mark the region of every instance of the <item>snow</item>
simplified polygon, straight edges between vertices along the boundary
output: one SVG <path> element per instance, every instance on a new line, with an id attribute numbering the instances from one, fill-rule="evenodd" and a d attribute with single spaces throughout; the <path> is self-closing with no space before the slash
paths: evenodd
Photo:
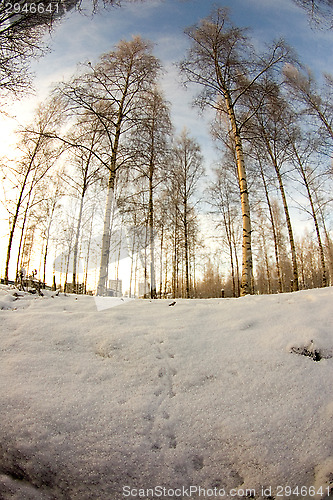
<path id="1" fill-rule="evenodd" d="M 176 300 L 175 307 L 167 307 L 171 301 L 159 300 L 154 301 L 110 299 L 101 302 L 93 297 L 47 293 L 43 298 L 0 285 L 0 498 L 19 500 L 57 499 L 108 500 L 130 498 L 250 498 L 330 498 L 333 494 L 333 331 L 332 288 L 269 296 L 250 296 L 238 299 Z M 302 354 L 306 348 L 323 354 L 319 362 Z"/>

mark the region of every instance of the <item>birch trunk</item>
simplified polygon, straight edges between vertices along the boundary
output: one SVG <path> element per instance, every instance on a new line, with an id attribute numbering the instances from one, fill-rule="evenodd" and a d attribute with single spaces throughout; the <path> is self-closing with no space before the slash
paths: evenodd
<path id="1" fill-rule="evenodd" d="M 126 91 L 125 90 L 119 112 L 114 143 L 112 151 L 110 171 L 108 185 L 104 221 L 102 243 L 101 258 L 99 278 L 97 289 L 97 295 L 105 295 L 107 288 L 108 272 L 110 248 L 111 234 L 112 206 L 115 199 L 114 194 L 115 187 L 116 167 L 117 156 L 121 131 L 121 127 L 123 116 L 122 107 L 124 103 Z"/>
<path id="2" fill-rule="evenodd" d="M 111 171 L 109 178 L 106 202 L 103 229 L 102 246 L 100 267 L 99 278 L 97 289 L 97 295 L 105 295 L 107 288 L 108 273 L 109 259 L 110 248 L 111 232 L 111 228 L 112 210 L 114 198 L 115 172 Z"/>
<path id="3" fill-rule="evenodd" d="M 293 231 L 290 218 L 288 205 L 287 203 L 286 196 L 282 179 L 278 165 L 274 161 L 274 166 L 278 180 L 280 192 L 281 194 L 286 220 L 288 231 L 289 240 L 291 249 L 292 261 L 293 276 L 292 291 L 299 291 L 298 276 L 297 259 L 294 239 L 293 235 Z"/>
<path id="4" fill-rule="evenodd" d="M 278 181 L 279 188 L 283 204 L 284 210 L 287 226 L 290 245 L 292 260 L 293 279 L 292 284 L 292 291 L 299 291 L 299 283 L 296 251 L 293 233 L 287 200 L 286 197 L 284 186 L 279 166 L 268 139 L 264 132 L 264 138 L 268 152 L 272 162 Z"/>
<path id="5" fill-rule="evenodd" d="M 281 272 L 280 262 L 278 248 L 278 244 L 277 235 L 274 218 L 270 199 L 269 195 L 266 181 L 264 173 L 262 167 L 261 162 L 260 165 L 261 175 L 263 182 L 265 195 L 269 211 L 270 221 L 271 222 L 274 245 L 276 268 L 278 280 L 279 292 L 282 293 L 283 291 Z"/>
<path id="6" fill-rule="evenodd" d="M 240 284 L 241 286 L 240 280 L 239 263 L 237 249 L 237 245 L 235 237 L 234 229 L 232 228 L 233 243 L 235 259 L 236 273 L 237 294 L 236 296 L 238 297 L 241 296 L 241 291 Z"/>
<path id="7" fill-rule="evenodd" d="M 155 250 L 154 245 L 154 215 L 153 192 L 153 180 L 154 168 L 153 157 L 150 161 L 149 176 L 149 229 L 150 251 L 150 298 L 156 298 L 155 270 L 154 253 Z"/>
<path id="8" fill-rule="evenodd" d="M 327 229 L 323 212 L 320 206 L 319 210 L 321 219 L 326 241 L 326 244 L 329 260 L 331 281 L 328 285 L 332 283 L 333 269 L 333 247 L 331 239 L 329 233 Z"/>
<path id="9" fill-rule="evenodd" d="M 160 276 L 159 293 L 159 297 L 161 300 L 162 296 L 163 278 L 163 252 L 164 234 L 164 227 L 162 224 L 161 232 L 160 251 Z"/>
<path id="10" fill-rule="evenodd" d="M 82 190 L 82 192 L 80 202 L 79 212 L 77 225 L 74 245 L 73 254 L 73 275 L 72 279 L 73 291 L 75 294 L 76 290 L 76 284 L 77 270 L 78 250 L 79 240 L 81 225 L 83 209 L 85 190 Z"/>
<path id="11" fill-rule="evenodd" d="M 94 214 L 95 212 L 94 207 L 91 214 L 90 228 L 89 231 L 88 244 L 85 265 L 85 269 L 84 288 L 84 292 L 86 295 L 87 291 L 87 287 L 88 277 L 89 267 L 90 253 L 91 243 L 93 231 Z"/>
<path id="12" fill-rule="evenodd" d="M 325 287 L 327 286 L 327 273 L 326 268 L 324 251 L 320 233 L 319 226 L 313 199 L 310 187 L 305 170 L 304 169 L 302 161 L 295 147 L 294 146 L 294 151 L 303 180 L 307 193 L 311 209 L 311 212 L 315 227 L 319 249 L 322 271 L 322 286 Z"/>
<path id="13" fill-rule="evenodd" d="M 185 271 L 186 293 L 186 298 L 190 298 L 190 291 L 189 270 L 189 264 L 188 233 L 187 211 L 187 203 L 185 198 L 184 209 L 184 235 L 185 257 Z"/>
<path id="14" fill-rule="evenodd" d="M 43 282 L 45 285 L 46 281 L 46 267 L 48 254 L 49 244 L 50 235 L 52 222 L 53 222 L 53 217 L 56 206 L 56 202 L 52 204 L 52 209 L 51 211 L 49 225 L 48 223 L 46 234 L 46 239 L 44 255 L 43 262 Z"/>
<path id="15" fill-rule="evenodd" d="M 248 194 L 247 181 L 242 142 L 236 119 L 231 97 L 228 91 L 224 87 L 224 96 L 228 114 L 231 125 L 234 140 L 236 155 L 237 172 L 240 192 L 243 225 L 242 250 L 242 274 L 240 295 L 242 296 L 253 293 L 253 268 L 251 242 L 251 224 L 250 207 Z"/>
<path id="16" fill-rule="evenodd" d="M 134 264 L 135 246 L 136 240 L 135 236 L 136 234 L 134 229 L 133 233 L 131 251 L 131 264 L 130 269 L 129 288 L 129 296 L 131 299 L 132 295 L 132 289 L 133 271 Z M 134 295 L 135 293 L 135 288 L 134 290 Z"/>
<path id="17" fill-rule="evenodd" d="M 165 255 L 165 268 L 164 285 L 164 298 L 167 298 L 167 293 L 168 275 L 168 246 L 166 246 Z"/>
<path id="18" fill-rule="evenodd" d="M 148 221 L 146 222 L 145 231 L 145 235 L 144 254 L 144 298 L 147 298 L 147 241 L 148 229 L 147 224 L 148 226 Z"/>
<path id="19" fill-rule="evenodd" d="M 229 249 L 230 261 L 231 269 L 232 281 L 232 285 L 233 297 L 237 297 L 236 292 L 235 271 L 234 266 L 233 251 L 232 236 L 232 232 L 230 212 L 229 205 L 228 208 L 228 216 L 227 218 L 224 209 L 223 210 L 223 215 L 228 245 Z"/>

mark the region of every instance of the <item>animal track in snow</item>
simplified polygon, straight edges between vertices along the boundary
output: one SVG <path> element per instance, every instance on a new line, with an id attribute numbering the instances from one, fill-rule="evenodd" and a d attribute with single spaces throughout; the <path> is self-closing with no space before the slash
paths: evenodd
<path id="1" fill-rule="evenodd" d="M 177 446 L 177 442 L 176 437 L 172 434 L 171 434 L 167 437 L 169 437 L 169 448 L 171 448 L 175 449 Z"/>
<path id="2" fill-rule="evenodd" d="M 159 361 L 156 373 L 156 385 L 153 393 L 155 397 L 152 401 L 150 410 L 148 411 L 149 418 L 144 417 L 149 423 L 147 431 L 151 445 L 150 447 L 153 452 L 161 453 L 165 450 L 170 449 L 176 449 L 177 445 L 177 439 L 173 427 L 172 418 L 169 413 L 165 408 L 169 398 L 173 398 L 176 395 L 173 389 L 173 377 L 177 374 L 177 370 L 172 366 L 175 356 L 173 352 L 168 352 L 163 339 L 151 345 L 156 349 L 155 359 Z"/>
<path id="3" fill-rule="evenodd" d="M 196 470 L 200 470 L 202 469 L 204 465 L 204 461 L 202 456 L 196 455 L 192 458 L 193 469 L 194 468 Z"/>

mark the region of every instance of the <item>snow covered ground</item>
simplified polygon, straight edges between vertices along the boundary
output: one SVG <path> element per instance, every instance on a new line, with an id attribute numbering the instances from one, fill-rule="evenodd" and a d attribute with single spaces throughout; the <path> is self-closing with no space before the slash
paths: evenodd
<path id="1" fill-rule="evenodd" d="M 20 500 L 58 499 L 101 500 L 144 498 L 257 498 L 333 498 L 333 288 L 271 296 L 254 296 L 237 299 L 178 300 L 174 307 L 169 306 L 170 301 L 153 301 L 108 299 L 110 307 L 87 296 L 33 296 L 2 285 L 0 291 L 0 498 Z"/>

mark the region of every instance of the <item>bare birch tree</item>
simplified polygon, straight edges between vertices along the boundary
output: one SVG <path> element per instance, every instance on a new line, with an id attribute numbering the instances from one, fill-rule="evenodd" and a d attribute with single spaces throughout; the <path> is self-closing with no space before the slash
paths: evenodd
<path id="1" fill-rule="evenodd" d="M 43 249 L 43 275 L 42 279 L 44 284 L 46 283 L 46 272 L 51 236 L 51 231 L 54 221 L 56 212 L 60 209 L 60 202 L 64 194 L 63 171 L 61 170 L 49 179 L 47 196 L 40 205 L 41 221 L 40 225 L 41 227 L 41 235 L 44 242 Z"/>
<path id="2" fill-rule="evenodd" d="M 130 137 L 130 146 L 134 151 L 134 163 L 133 168 L 138 170 L 139 177 L 143 177 L 147 181 L 149 194 L 148 209 L 150 257 L 150 297 L 155 299 L 157 295 L 156 288 L 155 265 L 154 255 L 155 251 L 154 244 L 155 222 L 154 199 L 155 191 L 167 175 L 167 169 L 170 167 L 167 160 L 169 147 L 168 142 L 172 129 L 169 107 L 160 90 L 155 86 L 145 95 L 145 106 L 140 117 L 138 115 L 138 123 Z"/>
<path id="3" fill-rule="evenodd" d="M 300 129 L 296 128 L 290 133 L 290 142 L 293 154 L 292 158 L 292 162 L 300 178 L 300 182 L 304 187 L 309 207 L 304 208 L 310 215 L 314 224 L 319 250 L 322 274 L 321 284 L 324 288 L 327 284 L 327 273 L 324 249 L 320 229 L 318 213 L 318 207 L 316 201 L 316 192 L 318 188 L 319 178 L 323 184 L 326 179 L 321 169 L 319 172 L 318 164 L 313 156 L 316 151 L 316 146 L 307 132 L 306 141 Z"/>
<path id="4" fill-rule="evenodd" d="M 180 68 L 187 81 L 199 84 L 203 89 L 197 101 L 204 109 L 207 105 L 219 113 L 225 114 L 229 122 L 231 130 L 231 136 L 235 146 L 243 223 L 243 253 L 241 294 L 245 295 L 253 292 L 252 275 L 251 224 L 250 208 L 246 169 L 243 148 L 243 140 L 242 131 L 243 125 L 250 117 L 246 112 L 246 98 L 266 73 L 286 60 L 289 52 L 282 41 L 278 42 L 264 55 L 257 55 L 245 30 L 233 26 L 229 20 L 227 10 L 218 8 L 211 16 L 203 20 L 197 25 L 187 30 L 187 34 L 191 41 L 191 47 L 185 60 L 181 63 Z"/>
<path id="5" fill-rule="evenodd" d="M 239 297 L 239 286 L 237 264 L 237 251 L 234 244 L 235 221 L 238 226 L 238 198 L 236 203 L 237 191 L 235 194 L 235 187 L 234 177 L 224 163 L 214 171 L 214 178 L 209 188 L 208 195 L 208 201 L 213 214 L 218 216 L 220 220 L 217 222 L 216 227 L 218 229 L 222 228 L 229 254 L 232 286 L 232 297 Z"/>
<path id="6" fill-rule="evenodd" d="M 103 233 L 100 275 L 97 290 L 98 295 L 105 294 L 107 286 L 110 243 L 110 228 L 116 176 L 119 168 L 125 164 L 127 159 L 124 151 L 121 150 L 123 138 L 137 125 L 136 119 L 144 105 L 147 91 L 155 81 L 160 66 L 158 60 L 153 56 L 151 43 L 136 36 L 130 41 L 120 41 L 114 50 L 102 56 L 97 64 L 93 66 L 89 63 L 86 71 L 71 81 L 61 86 L 60 91 L 67 104 L 68 108 L 75 114 L 83 113 L 95 117 L 101 129 L 105 135 L 106 147 L 103 155 L 93 152 L 94 156 L 99 159 L 108 170 L 109 174 Z"/>
<path id="7" fill-rule="evenodd" d="M 279 251 L 278 238 L 276 227 L 276 224 L 273 212 L 271 197 L 269 192 L 269 188 L 265 170 L 263 163 L 261 154 L 259 152 L 257 156 L 259 166 L 260 174 L 264 190 L 266 203 L 267 204 L 269 221 L 270 221 L 271 228 L 274 244 L 274 252 L 275 256 L 276 272 L 278 283 L 278 290 L 281 294 L 283 292 L 282 275 L 281 271 Z"/>
<path id="8" fill-rule="evenodd" d="M 187 130 L 184 128 L 180 135 L 176 138 L 173 149 L 173 155 L 174 163 L 172 172 L 170 173 L 172 190 L 177 191 L 178 195 L 179 211 L 178 216 L 181 222 L 183 228 L 184 248 L 185 274 L 185 297 L 189 299 L 191 295 L 190 284 L 189 255 L 190 233 L 191 224 L 194 220 L 193 206 L 198 201 L 194 199 L 198 186 L 198 184 L 204 175 L 203 158 L 201 154 L 200 147 L 196 141 L 190 137 Z"/>
<path id="9" fill-rule="evenodd" d="M 9 267 L 14 234 L 17 227 L 18 220 L 27 197 L 30 198 L 32 191 L 35 187 L 43 178 L 58 158 L 62 150 L 54 145 L 52 139 L 46 136 L 50 131 L 53 135 L 61 120 L 58 107 L 56 101 L 49 106 L 43 107 L 39 107 L 36 114 L 36 120 L 32 127 L 28 127 L 22 131 L 22 142 L 19 146 L 22 150 L 22 157 L 17 166 L 12 168 L 10 173 L 8 165 L 4 167 L 4 172 L 10 176 L 14 175 L 16 179 L 17 196 L 14 208 L 11 214 L 11 220 L 5 268 L 4 279 L 8 284 L 9 274 Z"/>
<path id="10" fill-rule="evenodd" d="M 293 271 L 293 280 L 292 287 L 293 291 L 299 290 L 298 280 L 297 257 L 295 243 L 294 233 L 291 220 L 285 185 L 285 170 L 290 158 L 291 151 L 290 147 L 289 130 L 293 125 L 294 118 L 291 113 L 287 103 L 279 94 L 278 87 L 273 84 L 268 84 L 263 90 L 263 95 L 257 98 L 266 103 L 256 113 L 250 126 L 255 137 L 255 142 L 259 141 L 263 147 L 258 151 L 260 155 L 265 150 L 265 156 L 273 167 L 277 180 L 285 215 L 288 232 Z M 260 88 L 258 92 L 260 96 Z"/>
<path id="11" fill-rule="evenodd" d="M 73 166 L 71 173 L 68 169 L 64 179 L 74 191 L 79 198 L 79 206 L 73 251 L 73 267 L 72 286 L 73 292 L 75 292 L 77 283 L 77 267 L 79 242 L 83 215 L 84 203 L 88 189 L 102 178 L 102 164 L 96 160 L 94 153 L 98 152 L 103 146 L 103 134 L 96 119 L 85 120 L 85 116 L 81 116 L 79 121 L 75 122 L 67 136 L 71 143 L 79 145 L 70 149 L 69 156 L 69 160 Z M 83 144 L 87 147 L 82 148 Z"/>

